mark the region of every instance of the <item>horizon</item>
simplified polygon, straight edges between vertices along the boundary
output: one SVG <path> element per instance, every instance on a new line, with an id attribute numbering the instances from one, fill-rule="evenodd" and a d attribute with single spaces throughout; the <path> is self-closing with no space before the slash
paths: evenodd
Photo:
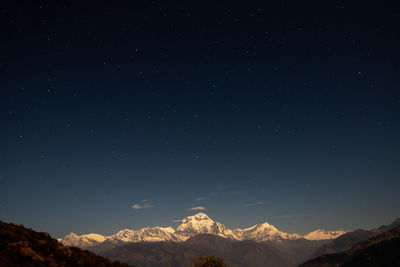
<path id="1" fill-rule="evenodd" d="M 340 228 L 335 229 L 315 228 L 307 232 L 294 232 L 286 231 L 282 229 L 278 226 L 271 223 L 267 221 L 263 221 L 255 224 L 242 227 L 230 227 L 222 222 L 214 219 L 206 213 L 202 212 L 198 212 L 191 215 L 188 215 L 180 220 L 172 220 L 170 225 L 160 225 L 154 224 L 141 227 L 137 228 L 122 228 L 113 233 L 103 234 L 105 233 L 91 232 L 81 233 L 72 231 L 64 234 L 60 236 L 51 236 L 54 238 L 63 238 L 68 235 L 75 234 L 79 236 L 84 235 L 96 234 L 101 235 L 106 237 L 111 236 L 121 231 L 126 230 L 131 230 L 136 231 L 145 228 L 151 228 L 155 227 L 166 228 L 171 227 L 176 230 L 183 222 L 184 218 L 193 217 L 199 214 L 203 214 L 210 218 L 212 221 L 220 223 L 227 227 L 227 229 L 233 230 L 238 229 L 246 229 L 251 228 L 254 226 L 266 223 L 276 228 L 280 231 L 289 233 L 290 234 L 298 234 L 301 236 L 320 230 L 325 231 L 337 231 L 342 230 L 348 232 L 354 231 L 358 229 L 369 230 L 376 229 L 379 227 L 389 225 L 395 221 L 400 219 L 400 216 L 396 216 L 392 221 L 386 223 L 382 223 L 373 227 L 365 228 L 361 227 L 357 227 L 352 229 L 348 229 Z M 27 228 L 29 226 L 23 225 Z M 32 228 L 34 230 L 38 230 L 33 228 Z M 12 223 L 14 222 L 9 222 Z M 47 231 L 42 231 L 45 232 Z"/>
<path id="2" fill-rule="evenodd" d="M 370 228 L 366 228 L 358 227 L 351 229 L 344 229 L 342 228 L 332 229 L 316 228 L 308 232 L 299 233 L 295 232 L 285 231 L 279 228 L 279 226 L 272 224 L 267 221 L 260 222 L 253 225 L 251 225 L 243 227 L 228 227 L 227 225 L 220 221 L 215 220 L 207 214 L 202 212 L 200 212 L 206 215 L 212 220 L 215 222 L 221 223 L 227 227 L 227 229 L 233 230 L 236 229 L 243 229 L 250 228 L 256 225 L 260 224 L 267 223 L 276 228 L 280 231 L 289 233 L 290 234 L 298 234 L 302 236 L 318 230 L 329 231 L 334 231 L 343 230 L 347 232 L 353 231 L 358 229 L 369 230 L 377 228 L 381 226 L 388 225 L 395 221 L 396 219 L 400 218 L 400 216 L 395 217 L 393 220 L 387 223 L 382 223 L 379 225 Z M 115 234 L 122 230 L 132 230 L 134 231 L 139 230 L 143 228 L 150 227 L 148 228 L 157 227 L 171 227 L 176 230 L 182 222 L 171 221 L 172 225 L 162 225 L 153 224 L 155 225 L 146 226 L 138 228 L 127 228 L 121 229 L 114 233 L 109 234 L 97 233 L 93 232 L 83 233 L 76 233 L 72 231 L 69 233 L 62 236 L 53 237 L 55 238 L 62 238 L 71 233 L 79 235 L 92 234 L 97 234 L 105 236 L 110 236 Z M 197 215 L 198 213 L 195 214 L 186 216 L 186 217 L 182 219 L 182 220 L 188 217 Z"/>
<path id="3" fill-rule="evenodd" d="M 111 234 L 123 229 L 137 229 L 147 226 L 177 226 L 177 221 L 195 212 L 202 212 L 231 229 L 248 227 L 266 221 L 284 232 L 304 234 L 317 229 L 368 229 L 389 223 L 400 214 L 400 141 L 400 71 L 399 4 L 365 3 L 314 3 L 311 7 L 299 2 L 192 3 L 137 1 L 125 5 L 118 3 L 76 4 L 72 3 L 23 1 L 3 5 L 1 19 L 4 25 L 0 53 L 1 78 L 0 83 L 1 158 L 0 175 L 0 220 L 19 224 L 60 237 L 72 232 Z"/>

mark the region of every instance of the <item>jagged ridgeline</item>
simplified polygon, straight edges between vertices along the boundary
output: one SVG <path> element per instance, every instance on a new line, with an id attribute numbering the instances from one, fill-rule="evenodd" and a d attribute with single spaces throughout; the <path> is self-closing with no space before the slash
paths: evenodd
<path id="1" fill-rule="evenodd" d="M 97 255 L 92 252 L 82 250 L 76 247 L 72 247 L 64 246 L 55 239 L 51 238 L 48 233 L 36 232 L 21 225 L 17 225 L 9 223 L 0 222 L 0 266 L 55 266 L 93 266 L 128 267 L 129 265 L 116 261 L 112 261 Z"/>
<path id="2" fill-rule="evenodd" d="M 155 242 L 164 241 L 183 242 L 199 234 L 211 234 L 235 241 L 239 241 L 250 240 L 258 242 L 271 241 L 273 242 L 287 240 L 297 240 L 301 239 L 314 240 L 326 240 L 333 239 L 345 233 L 343 230 L 332 231 L 316 230 L 303 236 L 293 233 L 287 233 L 279 230 L 274 226 L 266 222 L 262 223 L 243 229 L 229 229 L 224 225 L 211 219 L 210 217 L 203 213 L 199 213 L 184 218 L 179 226 L 175 229 L 171 227 L 147 227 L 136 230 L 124 229 L 113 235 L 109 236 L 105 236 L 97 234 L 89 234 L 79 235 L 72 233 L 59 240 L 65 245 L 76 246 L 81 248 L 88 249 L 98 252 L 104 251 L 124 244 L 135 242 Z"/>

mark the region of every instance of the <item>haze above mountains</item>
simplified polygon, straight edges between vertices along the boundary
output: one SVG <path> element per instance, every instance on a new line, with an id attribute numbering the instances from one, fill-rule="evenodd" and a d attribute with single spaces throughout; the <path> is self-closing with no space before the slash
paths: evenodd
<path id="1" fill-rule="evenodd" d="M 229 229 L 221 223 L 213 221 L 210 217 L 203 213 L 198 213 L 192 216 L 189 216 L 183 219 L 181 224 L 175 229 L 171 227 L 147 227 L 136 230 L 124 229 L 113 235 L 107 236 L 92 233 L 90 234 L 79 235 L 72 233 L 59 240 L 65 245 L 74 246 L 87 249 L 96 247 L 100 251 L 106 249 L 121 245 L 125 243 L 142 242 L 153 242 L 166 241 L 183 242 L 190 238 L 200 234 L 210 234 L 219 236 L 230 240 L 237 241 L 249 240 L 258 242 L 269 241 L 298 240 L 296 239 L 319 240 L 327 240 L 336 238 L 347 232 L 343 230 L 329 231 L 318 229 L 303 236 L 298 234 L 282 232 L 272 225 L 266 222 L 261 224 L 257 224 L 251 227 L 243 229 Z M 104 249 L 98 247 L 104 247 Z"/>

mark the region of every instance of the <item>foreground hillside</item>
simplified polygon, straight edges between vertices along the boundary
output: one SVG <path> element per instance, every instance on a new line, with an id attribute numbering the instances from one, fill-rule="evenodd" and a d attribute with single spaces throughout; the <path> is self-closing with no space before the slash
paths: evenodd
<path id="1" fill-rule="evenodd" d="M 9 223 L 0 222 L 0 266 L 59 266 L 95 266 L 126 267 L 129 265 L 118 262 L 114 262 L 99 256 L 91 252 L 82 250 L 78 248 L 65 246 L 60 243 L 55 239 L 51 238 L 49 234 L 41 232 L 36 232 L 21 225 L 17 225 Z"/>
<path id="2" fill-rule="evenodd" d="M 311 260 L 301 265 L 303 267 L 335 266 L 400 266 L 400 225 L 394 228 L 374 237 L 362 242 L 358 243 L 350 249 L 344 252 L 340 253 L 327 254 Z"/>

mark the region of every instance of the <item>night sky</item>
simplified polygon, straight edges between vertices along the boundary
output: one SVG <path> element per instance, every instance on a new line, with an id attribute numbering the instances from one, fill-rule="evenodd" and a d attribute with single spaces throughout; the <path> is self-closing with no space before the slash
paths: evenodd
<path id="1" fill-rule="evenodd" d="M 372 228 L 391 221 L 400 214 L 400 3 L 371 1 L 350 4 L 345 1 L 322 1 L 315 3 L 280 1 L 272 5 L 262 1 L 214 1 L 130 1 L 129 5 L 120 3 L 73 4 L 68 1 L 15 1 L 13 5 L 2 5 L 0 12 L 0 220 L 22 224 L 58 237 L 70 232 L 112 234 L 123 228 L 135 229 L 146 226 L 177 226 L 176 220 L 201 211 L 230 227 L 246 227 L 267 221 L 283 231 L 303 233 L 319 228 L 336 229 Z"/>

